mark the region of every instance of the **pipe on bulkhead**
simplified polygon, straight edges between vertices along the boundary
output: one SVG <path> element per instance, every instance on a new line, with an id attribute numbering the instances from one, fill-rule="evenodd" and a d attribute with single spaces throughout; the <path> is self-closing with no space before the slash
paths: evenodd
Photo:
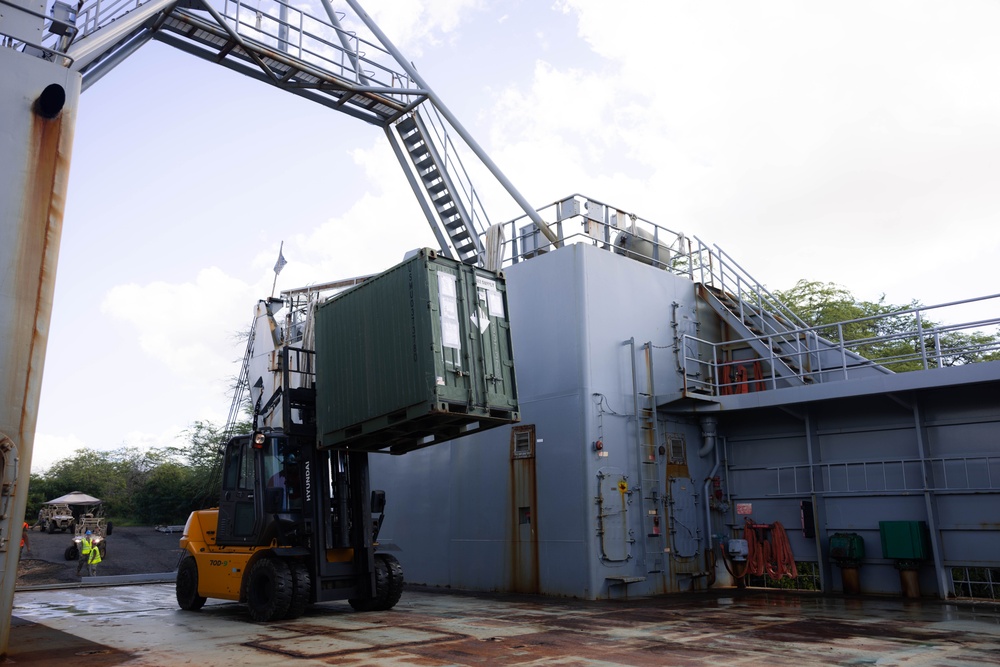
<path id="1" fill-rule="evenodd" d="M 717 419 L 713 416 L 707 416 L 701 418 L 701 423 L 703 440 L 703 444 L 698 453 L 698 457 L 706 457 L 713 451 L 716 445 L 717 431 Z"/>
<path id="2" fill-rule="evenodd" d="M 49 84 L 42 92 L 32 105 L 32 111 L 37 115 L 45 119 L 50 120 L 55 118 L 60 114 L 66 103 L 66 92 L 63 86 L 56 84 Z"/>
<path id="3" fill-rule="evenodd" d="M 713 416 L 704 416 L 701 421 L 703 444 L 698 453 L 699 457 L 706 457 L 714 452 L 714 466 L 706 478 L 703 490 L 705 513 L 707 549 L 706 554 L 706 571 L 710 568 L 711 559 L 707 555 L 714 547 L 713 540 L 710 495 L 710 486 L 721 464 L 721 459 L 717 445 L 717 419 Z M 709 585 L 714 582 L 714 570 L 709 574 L 712 580 Z"/>

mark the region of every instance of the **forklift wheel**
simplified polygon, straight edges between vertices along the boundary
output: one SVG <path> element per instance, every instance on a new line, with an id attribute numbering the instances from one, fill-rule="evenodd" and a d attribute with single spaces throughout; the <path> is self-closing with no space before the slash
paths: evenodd
<path id="1" fill-rule="evenodd" d="M 254 621 L 263 622 L 283 618 L 288 611 L 291 604 L 294 587 L 291 572 L 287 562 L 277 558 L 262 557 L 254 563 L 247 574 L 248 578 L 246 596 L 248 609 Z"/>
<path id="2" fill-rule="evenodd" d="M 304 612 L 306 607 L 309 603 L 312 583 L 309 569 L 305 563 L 297 560 L 289 560 L 288 563 L 290 570 L 292 582 L 292 594 L 289 608 L 283 618 L 290 620 L 300 617 Z"/>
<path id="3" fill-rule="evenodd" d="M 64 553 L 64 559 L 68 561 L 76 560 L 79 554 L 77 546 L 74 544 L 67 548 Z"/>
<path id="4" fill-rule="evenodd" d="M 193 556 L 188 555 L 182 559 L 178 567 L 176 582 L 176 596 L 178 604 L 183 610 L 196 611 L 202 608 L 206 602 L 206 598 L 198 595 L 198 579 L 197 564 Z"/>
<path id="5" fill-rule="evenodd" d="M 388 576 L 387 589 L 383 600 L 377 610 L 384 611 L 391 609 L 397 604 L 401 597 L 403 586 L 403 573 L 402 566 L 395 557 L 390 554 L 384 553 L 379 553 L 375 555 L 376 561 L 383 560 L 387 566 L 388 572 Z"/>
<path id="6" fill-rule="evenodd" d="M 55 526 L 54 522 L 48 522 L 45 528 L 44 529 L 46 533 L 53 534 L 55 531 Z"/>
<path id="7" fill-rule="evenodd" d="M 384 605 L 389 593 L 389 570 L 386 560 L 379 558 L 377 554 L 374 560 L 375 580 L 375 592 L 374 597 L 368 598 L 352 598 L 348 600 L 349 603 L 354 610 L 361 612 L 377 611 L 385 609 Z"/>

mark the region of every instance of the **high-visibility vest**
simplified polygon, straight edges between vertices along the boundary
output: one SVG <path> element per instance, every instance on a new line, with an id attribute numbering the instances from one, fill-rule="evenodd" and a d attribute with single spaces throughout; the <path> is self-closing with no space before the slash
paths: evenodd
<path id="1" fill-rule="evenodd" d="M 102 560 L 99 548 L 93 548 L 89 553 L 88 560 L 88 564 L 99 564 Z"/>
<path id="2" fill-rule="evenodd" d="M 81 541 L 81 553 L 85 555 L 91 553 L 92 549 L 92 540 L 84 537 Z"/>

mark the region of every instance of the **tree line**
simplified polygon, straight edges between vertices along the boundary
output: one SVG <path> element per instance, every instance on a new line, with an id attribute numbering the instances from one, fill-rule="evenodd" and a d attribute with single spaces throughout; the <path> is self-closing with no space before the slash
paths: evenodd
<path id="1" fill-rule="evenodd" d="M 991 334 L 978 331 L 950 330 L 939 322 L 918 316 L 914 311 L 924 307 L 918 300 L 905 304 L 887 304 L 884 294 L 876 301 L 858 300 L 849 290 L 836 284 L 801 280 L 789 290 L 775 291 L 775 296 L 826 340 L 845 343 L 848 349 L 897 373 L 923 369 L 925 359 L 929 368 L 961 365 L 978 362 L 1000 360 L 1000 331 Z"/>
<path id="2" fill-rule="evenodd" d="M 45 502 L 74 491 L 80 491 L 102 500 L 104 514 L 117 525 L 168 525 L 184 523 L 192 511 L 217 504 L 220 485 L 221 448 L 224 444 L 223 429 L 209 422 L 198 421 L 183 435 L 188 445 L 142 450 L 128 446 L 109 451 L 78 449 L 72 456 L 58 461 L 41 474 L 31 473 L 25 521 L 32 522 Z M 238 426 L 239 432 L 246 432 L 251 425 L 247 422 Z"/>

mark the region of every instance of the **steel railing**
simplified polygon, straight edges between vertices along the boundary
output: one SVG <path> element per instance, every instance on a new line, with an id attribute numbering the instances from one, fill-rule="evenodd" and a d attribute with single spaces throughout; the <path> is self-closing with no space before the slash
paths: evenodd
<path id="1" fill-rule="evenodd" d="M 1000 360 L 1000 317 L 974 317 L 958 323 L 936 323 L 929 317 L 947 319 L 951 312 L 996 312 L 1000 306 L 1000 294 L 924 307 L 919 307 L 830 324 L 787 331 L 783 338 L 801 336 L 827 345 L 824 349 L 810 348 L 810 367 L 801 371 L 803 377 L 808 375 L 812 381 L 821 382 L 848 379 L 856 369 L 877 367 L 893 372 L 936 368 L 992 360 Z M 717 343 L 685 334 L 683 364 L 687 391 L 715 396 L 726 393 L 746 393 L 760 389 L 759 381 L 769 390 L 781 386 L 781 378 L 772 372 L 765 378 L 756 377 L 730 382 L 728 392 L 721 380 L 725 366 L 750 363 L 725 361 L 722 351 L 761 340 L 771 349 L 777 346 L 778 339 L 768 335 Z M 773 357 L 760 359 L 769 365 L 776 363 L 778 352 Z M 867 335 L 878 330 L 889 330 L 886 334 Z M 857 330 L 861 335 L 851 336 Z"/>
<path id="2" fill-rule="evenodd" d="M 315 14 L 283 0 L 200 0 L 182 11 L 197 12 L 201 6 L 210 7 L 222 17 L 227 28 L 247 41 L 279 51 L 298 61 L 352 83 L 370 88 L 384 89 L 384 94 L 405 104 L 423 92 L 398 65 L 393 55 L 376 41 L 361 21 L 348 12 L 331 12 L 325 15 Z M 147 3 L 142 0 L 93 0 L 82 5 L 77 13 L 75 42 L 84 39 Z M 50 18 L 45 25 L 46 36 L 42 43 L 47 49 L 56 50 L 60 45 L 60 36 L 49 34 Z"/>
<path id="3" fill-rule="evenodd" d="M 922 492 L 947 493 L 967 493 L 1000 491 L 1000 455 L 965 455 L 951 457 L 901 458 L 860 461 L 830 462 L 811 464 L 806 463 L 767 467 L 737 467 L 730 470 L 743 474 L 757 473 L 773 477 L 771 496 L 800 496 L 806 494 L 829 495 L 893 495 Z"/>

